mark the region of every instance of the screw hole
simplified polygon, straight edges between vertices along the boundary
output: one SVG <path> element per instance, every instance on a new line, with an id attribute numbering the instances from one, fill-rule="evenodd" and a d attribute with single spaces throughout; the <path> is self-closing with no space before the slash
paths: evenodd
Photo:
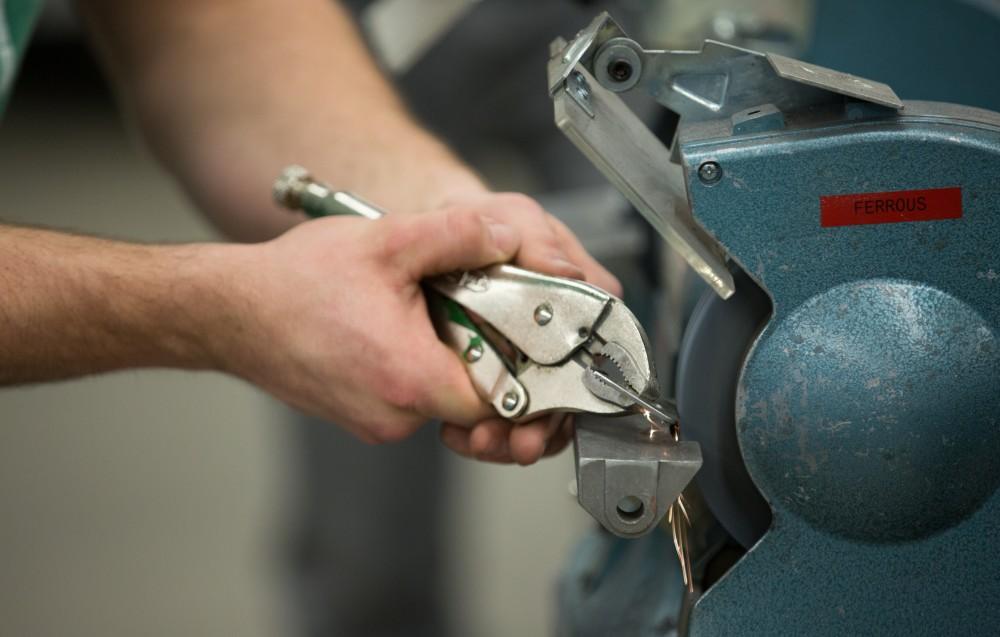
<path id="1" fill-rule="evenodd" d="M 644 510 L 643 502 L 637 496 L 629 495 L 620 499 L 616 507 L 617 513 L 621 519 L 630 522 L 635 521 L 642 517 Z"/>
<path id="2" fill-rule="evenodd" d="M 585 327 L 581 327 L 578 331 L 578 334 L 581 339 L 586 339 L 588 338 L 590 334 L 589 329 Z"/>
<path id="3" fill-rule="evenodd" d="M 617 82 L 624 82 L 630 79 L 633 73 L 632 65 L 628 61 L 621 59 L 611 61 L 607 68 L 608 75 Z"/>

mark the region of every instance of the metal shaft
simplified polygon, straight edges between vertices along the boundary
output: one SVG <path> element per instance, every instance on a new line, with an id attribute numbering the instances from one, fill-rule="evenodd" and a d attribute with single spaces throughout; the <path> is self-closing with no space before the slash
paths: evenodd
<path id="1" fill-rule="evenodd" d="M 377 219 L 386 214 L 383 210 L 346 191 L 335 191 L 327 185 L 314 179 L 304 167 L 293 165 L 286 168 L 273 185 L 273 195 L 276 202 L 285 207 L 294 210 L 300 210 L 315 218 L 335 215 L 360 216 L 370 219 Z"/>

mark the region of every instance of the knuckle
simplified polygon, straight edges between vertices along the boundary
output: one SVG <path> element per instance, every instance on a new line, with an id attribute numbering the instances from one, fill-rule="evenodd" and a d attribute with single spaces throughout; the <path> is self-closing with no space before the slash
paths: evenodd
<path id="1" fill-rule="evenodd" d="M 398 411 L 406 413 L 415 411 L 416 406 L 421 402 L 421 392 L 418 385 L 408 379 L 397 378 L 383 384 L 382 397 L 383 401 L 391 408 Z"/>
<path id="2" fill-rule="evenodd" d="M 411 416 L 400 416 L 396 417 L 388 417 L 380 420 L 372 424 L 368 429 L 373 444 L 390 444 L 403 441 L 415 432 L 422 422 L 422 420 Z"/>
<path id="3" fill-rule="evenodd" d="M 523 193 L 511 192 L 499 194 L 505 205 L 513 209 L 536 214 L 544 214 L 544 211 L 540 204 L 533 198 Z"/>
<path id="4" fill-rule="evenodd" d="M 486 224 L 482 216 L 472 210 L 464 209 L 453 209 L 445 212 L 444 230 L 463 242 L 468 242 L 480 240 L 486 235 Z"/>
<path id="5" fill-rule="evenodd" d="M 382 239 L 381 243 L 382 257 L 386 260 L 392 260 L 406 253 L 409 248 L 420 239 L 419 229 L 416 224 L 407 222 L 411 220 L 387 220 L 380 235 Z"/>

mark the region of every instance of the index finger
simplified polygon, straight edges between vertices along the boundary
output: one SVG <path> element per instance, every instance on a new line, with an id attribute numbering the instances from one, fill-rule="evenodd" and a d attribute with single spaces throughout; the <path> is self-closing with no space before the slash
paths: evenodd
<path id="1" fill-rule="evenodd" d="M 605 290 L 615 296 L 621 297 L 623 293 L 623 287 L 616 277 L 595 259 L 585 248 L 573 232 L 560 220 L 549 214 L 548 221 L 554 233 L 560 241 L 564 250 L 573 262 L 582 269 L 588 282 Z"/>

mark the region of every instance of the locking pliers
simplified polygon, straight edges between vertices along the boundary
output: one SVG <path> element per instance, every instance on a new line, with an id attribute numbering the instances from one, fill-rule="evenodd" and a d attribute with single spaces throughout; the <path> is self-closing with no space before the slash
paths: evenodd
<path id="1" fill-rule="evenodd" d="M 583 282 L 540 274 L 509 265 L 496 265 L 485 269 L 432 279 L 429 284 L 435 291 L 483 320 L 477 324 L 453 312 L 448 303 L 438 305 L 434 320 L 442 339 L 463 357 L 476 390 L 503 416 L 515 421 L 524 421 L 552 411 L 581 412 L 610 415 L 645 409 L 661 409 L 651 403 L 659 393 L 649 342 L 638 320 L 619 299 L 596 287 Z"/>

